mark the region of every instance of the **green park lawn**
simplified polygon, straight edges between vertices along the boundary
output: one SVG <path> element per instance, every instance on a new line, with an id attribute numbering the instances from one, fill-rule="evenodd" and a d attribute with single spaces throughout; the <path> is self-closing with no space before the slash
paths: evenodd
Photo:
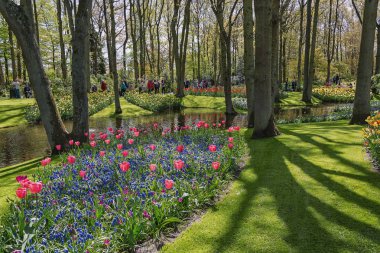
<path id="1" fill-rule="evenodd" d="M 0 128 L 15 126 L 17 125 L 26 124 L 27 122 L 24 116 L 24 108 L 29 105 L 35 103 L 35 99 L 0 99 Z"/>
<path id="2" fill-rule="evenodd" d="M 306 103 L 302 101 L 302 92 L 288 92 L 288 97 L 281 100 L 279 104 L 279 105 L 286 106 L 298 106 L 313 105 L 317 105 L 322 103 L 322 101 L 315 97 L 312 97 L 312 103 Z"/>
<path id="3" fill-rule="evenodd" d="M 279 137 L 260 140 L 248 140 L 251 131 L 246 131 L 247 140 L 251 157 L 246 167 L 236 181 L 232 185 L 226 196 L 206 213 L 201 219 L 190 226 L 171 244 L 165 245 L 162 252 L 380 252 L 380 175 L 373 171 L 363 149 L 360 126 L 350 126 L 344 121 L 294 125 L 282 125 L 280 128 L 283 134 Z"/>
<path id="4" fill-rule="evenodd" d="M 130 103 L 125 100 L 125 99 L 121 98 L 120 101 L 122 110 L 122 114 L 118 115 L 114 115 L 114 104 L 112 104 L 99 112 L 91 116 L 94 118 L 115 117 L 117 117 L 124 118 L 151 115 L 153 113 L 152 112 Z"/>
<path id="5" fill-rule="evenodd" d="M 183 107 L 188 108 L 207 108 L 219 110 L 225 110 L 225 101 L 224 97 L 217 97 L 203 96 L 187 95 L 182 99 L 182 103 Z"/>

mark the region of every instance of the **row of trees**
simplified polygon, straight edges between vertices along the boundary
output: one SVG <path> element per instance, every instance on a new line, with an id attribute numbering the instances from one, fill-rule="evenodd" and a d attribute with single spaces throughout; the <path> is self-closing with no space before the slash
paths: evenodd
<path id="1" fill-rule="evenodd" d="M 225 89 L 226 114 L 235 114 L 231 99 L 231 78 L 233 67 L 242 53 L 249 108 L 249 125 L 255 127 L 254 136 L 261 137 L 277 135 L 278 131 L 275 126 L 273 116 L 273 102 L 279 99 L 279 84 L 286 75 L 286 67 L 290 60 L 290 38 L 286 36 L 296 27 L 293 15 L 295 9 L 299 8 L 299 38 L 294 40 L 298 45 L 296 54 L 298 79 L 300 79 L 301 64 L 303 57 L 304 101 L 310 101 L 318 50 L 318 40 L 326 40 L 327 74 L 329 79 L 331 64 L 334 60 L 339 61 L 347 60 L 351 45 L 345 45 L 342 37 L 345 28 L 350 27 L 349 22 L 344 23 L 344 10 L 348 11 L 344 0 L 334 0 L 336 4 L 334 9 L 333 0 L 297 1 L 287 0 L 255 1 L 254 6 L 256 22 L 253 22 L 252 1 L 246 0 L 242 3 L 237 0 L 232 1 L 220 0 L 201 1 L 181 0 L 170 1 L 158 0 L 101 1 L 81 0 L 77 2 L 69 0 L 55 0 L 60 56 L 60 66 L 63 79 L 68 79 L 67 73 L 71 73 L 73 93 L 74 121 L 73 133 L 67 134 L 56 108 L 50 89 L 46 70 L 48 65 L 43 53 L 41 26 L 38 9 L 35 0 L 21 0 L 19 5 L 10 0 L 1 0 L 0 11 L 9 27 L 8 32 L 10 41 L 15 36 L 18 47 L 22 52 L 24 63 L 12 60 L 12 71 L 19 75 L 24 64 L 33 88 L 51 147 L 63 143 L 74 135 L 76 139 L 85 141 L 84 133 L 88 131 L 87 91 L 90 81 L 90 73 L 98 73 L 102 62 L 104 34 L 108 60 L 108 68 L 114 80 L 115 112 L 121 113 L 118 91 L 119 73 L 127 76 L 127 69 L 131 69 L 135 80 L 148 74 L 156 76 L 162 74 L 163 61 L 169 66 L 170 74 L 177 83 L 177 96 L 183 97 L 183 82 L 189 70 L 189 65 L 199 78 L 202 74 L 200 65 L 205 62 L 214 66 L 209 70 L 216 77 L 217 70 Z M 362 25 L 363 29 L 360 50 L 357 96 L 352 123 L 360 122 L 368 110 L 363 105 L 368 105 L 365 95 L 369 96 L 368 78 L 372 73 L 376 15 L 378 0 L 366 0 Z M 327 24 L 320 25 L 319 7 L 329 2 Z M 239 53 L 240 37 L 244 38 L 244 51 Z M 305 39 L 303 24 L 305 6 L 306 10 L 306 22 Z M 322 26 L 325 35 L 317 37 Z M 12 45 L 9 50 L 12 56 L 16 54 Z M 122 67 L 120 67 L 120 53 L 122 47 Z M 52 24 L 46 21 L 45 28 Z M 357 19 L 361 19 L 359 8 Z M 57 62 L 53 52 L 53 63 Z M 160 25 L 163 19 L 167 25 Z M 69 62 L 72 68 L 67 68 Z M 191 50 L 188 56 L 189 46 Z"/>

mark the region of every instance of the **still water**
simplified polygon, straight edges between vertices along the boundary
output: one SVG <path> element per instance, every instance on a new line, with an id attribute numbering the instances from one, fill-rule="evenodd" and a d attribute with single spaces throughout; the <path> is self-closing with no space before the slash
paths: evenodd
<path id="1" fill-rule="evenodd" d="M 226 119 L 224 112 L 207 109 L 186 109 L 179 112 L 167 112 L 150 116 L 144 116 L 133 118 L 122 119 L 118 118 L 90 118 L 90 131 L 103 131 L 109 127 L 123 128 L 148 126 L 154 123 L 158 123 L 165 128 L 173 128 L 177 126 L 181 126 L 201 120 L 212 123 L 227 120 L 229 125 L 233 125 L 246 126 L 246 114 L 240 114 L 231 119 Z M 4 167 L 48 154 L 48 144 L 44 129 L 42 125 L 25 125 L 15 127 L 0 129 L 0 167 Z M 275 108 L 275 119 L 292 120 L 302 116 L 320 116 L 327 115 L 334 111 L 337 105 L 324 105 L 315 107 L 296 107 L 292 108 L 286 107 L 281 107 Z M 67 129 L 71 130 L 71 122 L 64 122 Z"/>

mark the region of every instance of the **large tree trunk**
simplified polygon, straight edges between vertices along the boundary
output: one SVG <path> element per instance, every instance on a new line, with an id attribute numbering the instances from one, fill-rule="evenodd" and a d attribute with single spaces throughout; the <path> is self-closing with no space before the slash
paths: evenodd
<path id="1" fill-rule="evenodd" d="M 253 43 L 254 41 L 253 24 L 254 26 L 253 19 L 252 0 L 243 0 L 243 18 L 244 24 L 243 22 L 244 30 L 244 70 L 246 90 L 247 101 L 248 111 L 248 127 L 254 127 L 254 101 L 253 94 L 254 88 L 253 90 L 254 78 L 254 50 Z"/>
<path id="2" fill-rule="evenodd" d="M 17 78 L 20 79 L 22 78 L 22 70 L 21 49 L 19 44 L 18 42 L 16 43 L 17 47 L 16 51 L 17 67 Z"/>
<path id="3" fill-rule="evenodd" d="M 310 46 L 311 29 L 312 15 L 312 0 L 308 0 L 307 5 L 307 17 L 306 32 L 305 45 L 304 66 L 304 75 L 303 92 L 302 101 L 309 103 L 311 103 L 311 99 L 312 95 L 309 91 L 309 76 Z"/>
<path id="4" fill-rule="evenodd" d="M 272 9 L 272 43 L 271 41 L 272 49 L 272 58 L 271 62 L 272 66 L 271 65 L 272 77 L 272 98 L 274 102 L 278 103 L 280 99 L 279 90 L 279 82 L 280 84 L 279 77 L 279 43 L 280 21 L 280 1 L 273 0 L 272 3 L 273 4 Z"/>
<path id="5" fill-rule="evenodd" d="M 3 67 L 1 60 L 0 62 L 0 85 L 5 85 L 5 79 Z"/>
<path id="6" fill-rule="evenodd" d="M 145 71 L 145 63 L 146 57 L 145 59 L 146 49 L 146 43 L 145 36 L 146 38 L 145 28 L 146 30 L 145 23 L 145 1 L 140 0 L 136 0 L 137 6 L 137 11 L 139 22 L 139 36 L 140 56 L 139 54 L 140 62 L 140 73 L 141 77 L 145 77 L 146 72 Z"/>
<path id="7" fill-rule="evenodd" d="M 37 40 L 38 46 L 40 42 L 39 27 L 38 16 L 36 0 L 33 0 L 33 9 L 34 15 L 35 31 Z"/>
<path id="8" fill-rule="evenodd" d="M 312 89 L 314 78 L 314 71 L 315 73 L 314 67 L 315 59 L 314 61 L 315 55 L 316 43 L 316 39 L 318 26 L 319 4 L 320 0 L 316 0 L 315 3 L 314 11 L 313 24 L 313 31 L 312 36 L 311 47 L 310 51 L 311 51 L 310 55 L 309 72 L 308 90 L 307 91 L 308 94 L 312 94 Z"/>
<path id="9" fill-rule="evenodd" d="M 57 0 L 57 17 L 58 23 L 59 41 L 60 47 L 61 65 L 62 77 L 65 81 L 67 78 L 67 71 L 65 49 L 65 45 L 63 37 L 62 17 L 62 7 L 61 0 Z"/>
<path id="10" fill-rule="evenodd" d="M 15 35 L 20 44 L 27 67 L 32 88 L 40 111 L 42 122 L 44 126 L 50 146 L 53 148 L 58 144 L 66 144 L 68 134 L 64 126 L 57 109 L 51 91 L 49 82 L 44 70 L 36 37 L 35 29 L 32 14 L 32 6 L 30 1 L 27 1 L 26 5 L 22 6 L 17 5 L 9 0 L 2 0 L 0 6 L 0 11 L 2 15 Z"/>
<path id="11" fill-rule="evenodd" d="M 10 52 L 11 56 L 12 74 L 13 81 L 17 79 L 17 74 L 16 59 L 14 47 L 14 43 L 12 31 L 10 27 L 8 28 L 9 42 Z"/>
<path id="12" fill-rule="evenodd" d="M 114 86 L 113 84 L 114 89 L 115 107 L 115 114 L 121 114 L 122 112 L 119 95 L 119 84 L 117 68 L 117 64 L 116 57 L 117 57 L 116 50 L 116 33 L 115 31 L 116 27 L 114 11 L 114 7 L 113 0 L 109 0 L 110 10 L 111 31 L 111 43 L 110 47 L 111 51 L 111 55 L 110 55 L 113 80 Z"/>
<path id="13" fill-rule="evenodd" d="M 139 71 L 138 52 L 137 46 L 136 31 L 136 23 L 135 8 L 134 1 L 130 0 L 130 27 L 132 42 L 133 60 L 134 72 L 135 82 L 137 82 L 140 76 Z"/>
<path id="14" fill-rule="evenodd" d="M 301 0 L 301 2 L 299 2 L 300 6 L 300 25 L 299 34 L 298 51 L 297 70 L 297 84 L 300 85 L 301 83 L 302 72 L 301 68 L 302 62 L 302 56 L 303 38 L 303 27 L 304 5 L 304 0 Z"/>
<path id="15" fill-rule="evenodd" d="M 272 1 L 255 1 L 254 6 L 256 18 L 256 31 L 255 66 L 254 99 L 255 105 L 253 138 L 259 138 L 277 136 L 279 132 L 276 127 L 274 121 L 272 105 L 272 97 L 271 92 L 272 82 L 271 78 L 272 74 L 271 70 L 272 48 Z M 273 0 L 278 1 L 280 0 Z"/>
<path id="16" fill-rule="evenodd" d="M 75 29 L 72 40 L 72 48 L 73 52 L 72 59 L 72 77 L 73 99 L 73 129 L 72 134 L 75 138 L 75 139 L 83 142 L 87 141 L 86 132 L 88 133 L 89 127 L 88 118 L 89 120 L 88 103 L 87 86 L 90 76 L 88 71 L 90 44 L 90 36 L 89 32 L 90 28 L 90 21 L 92 6 L 92 0 L 80 0 L 75 20 Z"/>
<path id="17" fill-rule="evenodd" d="M 377 46 L 376 63 L 375 74 L 380 74 L 380 24 L 378 24 L 377 27 Z"/>
<path id="18" fill-rule="evenodd" d="M 108 62 L 109 72 L 112 72 L 112 61 L 111 42 L 109 29 L 107 8 L 107 4 L 106 0 L 103 0 L 103 8 L 105 24 L 106 43 L 107 49 L 108 58 Z"/>
<path id="19" fill-rule="evenodd" d="M 361 39 L 359 59 L 358 70 L 357 82 L 354 101 L 353 114 L 350 123 L 353 124 L 366 124 L 365 120 L 370 114 L 370 96 L 371 78 L 373 67 L 374 42 L 375 40 L 376 19 L 378 4 L 379 0 L 366 0 L 364 10 L 362 30 Z"/>

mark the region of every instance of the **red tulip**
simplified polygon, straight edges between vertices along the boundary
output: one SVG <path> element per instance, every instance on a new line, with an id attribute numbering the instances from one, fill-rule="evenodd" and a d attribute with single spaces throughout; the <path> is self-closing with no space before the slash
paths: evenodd
<path id="1" fill-rule="evenodd" d="M 113 132 L 113 128 L 111 127 L 109 127 L 108 130 L 109 132 Z"/>
<path id="2" fill-rule="evenodd" d="M 228 146 L 229 149 L 232 149 L 234 147 L 233 143 L 229 143 Z"/>
<path id="3" fill-rule="evenodd" d="M 212 161 L 212 166 L 214 170 L 218 170 L 220 166 L 220 163 L 217 161 L 213 162 Z"/>
<path id="4" fill-rule="evenodd" d="M 234 126 L 236 127 L 233 127 L 235 131 L 239 131 L 240 129 L 240 127 L 238 126 Z"/>
<path id="5" fill-rule="evenodd" d="M 169 190 L 172 189 L 173 185 L 174 185 L 174 181 L 173 180 L 165 179 L 165 188 Z"/>
<path id="6" fill-rule="evenodd" d="M 69 140 L 69 145 L 74 145 L 74 141 L 73 140 Z"/>
<path id="7" fill-rule="evenodd" d="M 57 151 L 60 151 L 62 147 L 61 145 L 56 145 L 55 147 Z"/>
<path id="8" fill-rule="evenodd" d="M 19 181 L 20 185 L 24 188 L 29 188 L 29 187 L 31 183 L 31 181 L 30 180 L 26 178 L 26 179 Z"/>
<path id="9" fill-rule="evenodd" d="M 51 161 L 51 158 L 49 157 L 47 158 L 46 158 L 41 161 L 41 165 L 44 167 L 48 165 Z"/>
<path id="10" fill-rule="evenodd" d="M 96 142 L 95 141 L 91 141 L 90 144 L 90 146 L 94 148 L 96 146 Z"/>
<path id="11" fill-rule="evenodd" d="M 134 140 L 132 139 L 128 139 L 128 142 L 131 146 L 134 142 Z"/>
<path id="12" fill-rule="evenodd" d="M 79 173 L 79 176 L 83 179 L 86 175 L 86 171 L 81 170 Z"/>
<path id="13" fill-rule="evenodd" d="M 233 137 L 229 137 L 228 140 L 229 143 L 233 143 L 234 139 Z"/>
<path id="14" fill-rule="evenodd" d="M 90 138 L 94 139 L 96 136 L 96 134 L 95 133 L 91 133 Z"/>
<path id="15" fill-rule="evenodd" d="M 29 188 L 31 192 L 31 193 L 36 194 L 40 192 L 41 192 L 42 188 L 42 183 L 40 182 L 33 182 L 31 183 L 30 184 Z"/>
<path id="16" fill-rule="evenodd" d="M 127 154 L 129 154 L 127 150 L 123 150 L 122 153 L 122 155 L 125 157 L 129 155 Z"/>
<path id="17" fill-rule="evenodd" d="M 100 151 L 99 153 L 100 157 L 104 157 L 106 153 L 105 151 Z"/>
<path id="18" fill-rule="evenodd" d="M 76 146 L 80 146 L 80 142 L 78 141 L 76 141 L 75 144 Z"/>
<path id="19" fill-rule="evenodd" d="M 20 175 L 22 176 L 17 176 L 16 179 L 16 181 L 20 183 L 21 181 L 27 179 L 27 176 L 25 175 Z"/>
<path id="20" fill-rule="evenodd" d="M 149 147 L 153 152 L 156 148 L 157 147 L 153 144 L 150 144 Z"/>
<path id="21" fill-rule="evenodd" d="M 21 199 L 25 198 L 27 194 L 27 188 L 21 187 L 17 189 L 16 192 L 17 197 Z"/>
<path id="22" fill-rule="evenodd" d="M 123 144 L 117 144 L 117 149 L 122 150 L 123 146 Z"/>
<path id="23" fill-rule="evenodd" d="M 155 164 L 151 164 L 149 165 L 150 171 L 154 172 L 157 168 L 157 165 Z"/>
<path id="24" fill-rule="evenodd" d="M 107 145 L 110 144 L 110 140 L 108 139 L 104 140 L 104 141 Z"/>
<path id="25" fill-rule="evenodd" d="M 183 161 L 179 159 L 180 160 L 176 160 L 174 161 L 174 165 L 177 170 L 181 170 L 184 166 L 184 161 Z"/>
<path id="26" fill-rule="evenodd" d="M 178 145 L 176 149 L 179 153 L 183 152 L 184 150 L 184 146 L 182 145 Z"/>
<path id="27" fill-rule="evenodd" d="M 67 157 L 67 160 L 69 164 L 74 164 L 76 160 L 76 157 L 71 155 Z"/>
<path id="28" fill-rule="evenodd" d="M 215 146 L 217 145 L 209 145 L 209 151 L 214 152 L 216 152 L 217 147 Z"/>
<path id="29" fill-rule="evenodd" d="M 130 163 L 125 161 L 119 164 L 120 169 L 124 172 L 127 172 L 130 168 Z"/>

